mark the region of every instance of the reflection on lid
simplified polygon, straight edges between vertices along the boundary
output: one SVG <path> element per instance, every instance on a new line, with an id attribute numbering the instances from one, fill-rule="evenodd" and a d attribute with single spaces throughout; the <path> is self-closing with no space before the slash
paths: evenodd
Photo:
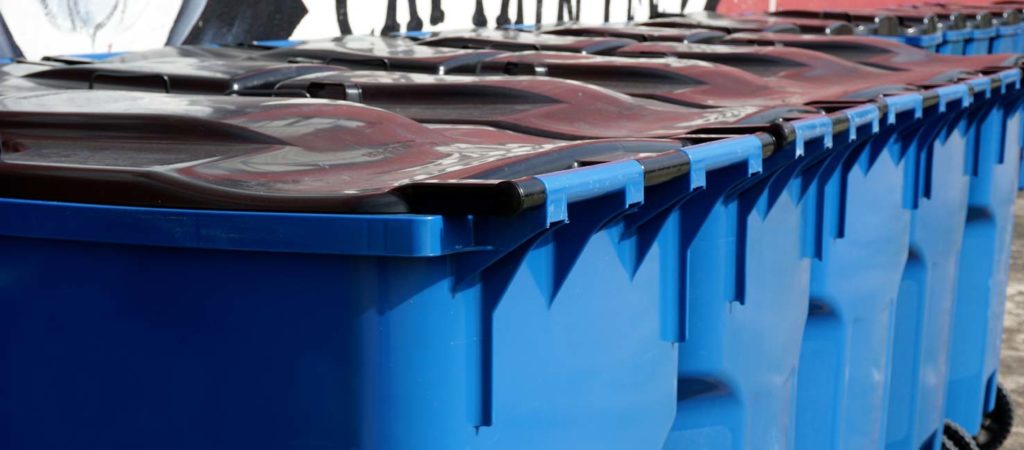
<path id="1" fill-rule="evenodd" d="M 445 133 L 445 127 L 430 128 L 382 110 L 349 103 L 314 99 L 267 99 L 244 97 L 165 96 L 139 93 L 88 91 L 67 91 L 7 96 L 0 100 L 0 132 L 3 136 L 0 171 L 6 182 L 0 185 L 0 194 L 8 197 L 172 207 L 313 211 L 403 211 L 403 202 L 390 191 L 403 184 L 415 181 L 530 175 L 529 155 L 567 155 L 556 169 L 573 167 L 573 155 L 590 148 L 606 151 L 665 152 L 679 147 L 678 142 L 633 140 L 584 142 L 568 144 L 531 138 L 519 143 L 506 132 L 492 133 L 483 130 L 461 139 Z"/>

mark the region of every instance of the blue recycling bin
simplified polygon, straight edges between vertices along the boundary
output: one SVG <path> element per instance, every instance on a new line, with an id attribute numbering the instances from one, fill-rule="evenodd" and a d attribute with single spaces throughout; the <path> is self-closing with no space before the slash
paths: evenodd
<path id="1" fill-rule="evenodd" d="M 963 249 L 960 256 L 950 355 L 950 376 L 945 415 L 976 435 L 981 429 L 983 414 L 993 409 L 995 397 L 1013 226 L 1014 222 L 1013 205 L 1016 195 L 1022 126 L 1020 72 L 1013 70 L 1000 73 L 1002 81 L 999 91 L 990 94 L 997 98 L 982 109 L 972 112 L 976 165 L 971 168 L 970 193 Z"/>
<path id="2" fill-rule="evenodd" d="M 1024 28 L 1024 24 L 1019 23 L 1015 24 L 1006 24 L 996 27 L 996 35 L 992 38 L 989 53 L 995 54 L 1002 53 L 1019 53 L 1024 49 L 1020 45 L 1020 34 Z"/>
<path id="3" fill-rule="evenodd" d="M 910 153 L 917 151 L 904 143 L 922 127 L 923 99 L 918 93 L 884 97 L 885 110 L 879 132 L 878 109 L 870 105 L 874 111 L 873 126 L 879 135 L 844 154 L 839 154 L 829 160 L 821 175 L 818 201 L 823 210 L 816 243 L 818 254 L 812 264 L 811 302 L 801 349 L 798 378 L 796 445 L 797 449 L 839 449 L 882 448 L 885 438 L 884 427 L 892 330 L 894 303 L 900 282 L 900 274 L 906 262 L 910 233 L 911 214 L 917 194 L 914 183 L 918 158 Z"/>
<path id="4" fill-rule="evenodd" d="M 773 134 L 742 137 L 551 172 L 541 168 L 566 166 L 538 156 L 537 172 L 512 180 L 521 210 L 516 215 L 302 211 L 262 211 L 254 206 L 265 200 L 270 208 L 334 204 L 329 197 L 280 202 L 297 185 L 275 177 L 300 170 L 299 186 L 315 190 L 346 165 L 379 164 L 384 153 L 335 160 L 332 151 L 340 141 L 315 134 L 333 125 L 327 111 L 358 111 L 358 121 L 340 121 L 338 130 L 383 130 L 377 120 L 426 131 L 379 110 L 326 101 L 209 97 L 79 91 L 4 100 L 10 129 L 27 130 L 21 160 L 5 160 L 6 196 L 0 200 L 0 270 L 11 275 L 0 308 L 6 328 L 1 409 L 12 425 L 2 431 L 11 449 L 94 447 L 133 448 L 147 438 L 151 448 L 318 448 L 326 445 L 347 448 L 649 448 L 691 443 L 701 435 L 712 449 L 725 441 L 755 449 L 767 438 L 790 440 L 796 384 L 784 374 L 795 373 L 807 309 L 816 203 L 807 200 L 827 158 L 870 138 L 876 116 L 849 113 L 858 139 L 831 143 L 835 121 L 822 116 L 769 126 Z M 94 156 L 63 153 L 47 134 L 74 135 L 80 121 L 111 130 L 132 112 L 110 98 L 148 99 L 140 126 L 98 136 Z M 703 407 L 718 398 L 705 382 L 711 378 L 727 384 L 747 408 L 726 400 L 716 414 Z M 392 193 L 412 202 L 412 189 L 475 187 L 472 177 L 453 183 L 419 181 Z M 164 133 L 200 129 L 218 145 L 185 139 L 192 152 L 167 151 L 182 142 Z M 101 100 L 119 115 L 73 117 Z M 49 165 L 53 154 L 69 169 L 53 178 L 32 168 Z M 130 141 L 137 166 L 120 167 L 115 152 Z M 756 412 L 766 409 L 785 415 L 763 423 Z M 125 191 L 97 192 L 116 179 Z M 227 117 L 193 124 L 189 115 Z M 418 153 L 396 147 L 388 153 L 405 158 Z M 44 274 L 66 273 L 59 282 L 44 283 Z M 125 205 L 91 200 L 109 194 Z M 497 147 L 498 157 L 522 157 Z M 623 149 L 626 142 L 614 141 L 604 149 Z M 41 111 L 16 109 L 21 100 Z M 707 367 L 716 378 L 697 377 Z M 340 196 L 364 194 L 328 189 Z"/>
<path id="5" fill-rule="evenodd" d="M 895 316 L 886 431 L 888 449 L 919 448 L 937 448 L 940 442 L 944 418 L 944 402 L 948 363 L 949 333 L 957 272 L 957 259 L 961 249 L 966 219 L 969 181 L 968 170 L 972 156 L 967 150 L 969 129 L 966 114 L 972 99 L 967 84 L 956 84 L 936 88 L 939 114 L 934 121 L 924 126 L 912 144 L 918 148 L 919 165 L 918 184 L 921 194 L 911 219 L 911 231 L 908 261 L 903 273 L 895 306 Z"/>
<path id="6" fill-rule="evenodd" d="M 954 41 L 950 43 L 945 42 L 946 34 L 951 31 L 924 34 L 891 36 L 883 35 L 873 35 L 872 37 L 882 38 L 892 40 L 916 47 L 935 52 L 949 54 L 955 49 L 960 49 L 961 51 L 954 54 L 962 54 L 962 46 L 962 39 L 956 40 L 960 35 L 957 32 L 950 36 Z"/>
<path id="7" fill-rule="evenodd" d="M 989 54 L 992 49 L 992 41 L 998 36 L 998 31 L 996 27 L 989 27 L 985 28 L 971 28 L 969 37 L 965 42 L 963 55 L 978 55 Z"/>
<path id="8" fill-rule="evenodd" d="M 942 42 L 936 47 L 935 51 L 941 54 L 952 55 L 961 55 L 965 54 L 966 41 L 972 36 L 972 30 L 968 29 L 957 29 L 955 30 L 945 30 L 940 32 L 942 35 Z"/>
<path id="9" fill-rule="evenodd" d="M 451 159 L 421 166 L 411 159 L 427 150 L 403 139 L 376 152 L 364 151 L 396 129 L 436 141 L 439 135 L 408 120 L 375 109 L 330 101 L 186 96 L 80 91 L 2 99 L 6 146 L 22 143 L 18 156 L 4 155 L 4 195 L 0 202 L 0 273 L 7 274 L 0 306 L 2 333 L 0 388 L 0 439 L 9 450 L 60 448 L 151 449 L 410 448 L 481 448 L 658 447 L 672 422 L 676 403 L 676 348 L 662 336 L 662 307 L 676 293 L 665 289 L 663 261 L 680 261 L 679 249 L 663 248 L 640 255 L 635 250 L 643 239 L 663 239 L 653 224 L 645 236 L 627 231 L 646 210 L 675 206 L 701 191 L 683 188 L 694 175 L 705 181 L 732 164 L 759 166 L 763 148 L 757 138 L 696 146 L 684 152 L 672 141 L 599 141 L 551 147 L 521 169 L 510 192 L 483 180 L 485 207 L 512 194 L 519 214 L 428 212 L 450 197 L 429 194 L 444 185 L 458 193 L 474 185 L 419 182 L 373 196 L 354 212 L 347 201 L 367 194 L 328 187 L 369 167 L 388 177 L 405 164 L 436 171 Z M 616 160 L 565 171 L 557 156 L 594 145 L 603 152 L 639 145 L 661 153 L 652 158 Z M 447 146 L 449 157 L 473 148 L 522 163 L 522 146 L 473 147 Z M 426 189 L 427 210 L 380 212 L 398 196 L 415 206 L 415 189 Z M 53 133 L 91 144 L 89 153 L 68 153 Z M 118 111 L 115 115 L 80 114 L 101 104 Z M 474 194 L 449 204 L 458 208 L 478 197 Z M 65 171 L 34 170 L 52 167 L 54 155 Z M 131 165 L 118 155 L 131 148 Z M 495 167 L 500 175 L 520 163 Z"/>
<path id="10" fill-rule="evenodd" d="M 681 221 L 681 244 L 687 246 L 684 276 L 676 280 L 685 296 L 685 308 L 679 312 L 685 324 L 673 337 L 679 350 L 678 365 L 677 409 L 674 422 L 663 448 L 752 449 L 768 444 L 783 447 L 792 445 L 796 392 L 794 374 L 798 366 L 800 342 L 807 309 L 810 276 L 809 227 L 817 205 L 809 200 L 807 186 L 813 182 L 816 163 L 832 152 L 832 121 L 826 117 L 795 122 L 795 139 L 766 161 L 760 178 L 738 186 L 709 180 L 703 195 L 690 204 L 704 212 L 699 228 Z M 773 318 L 765 322 L 765 313 Z"/>

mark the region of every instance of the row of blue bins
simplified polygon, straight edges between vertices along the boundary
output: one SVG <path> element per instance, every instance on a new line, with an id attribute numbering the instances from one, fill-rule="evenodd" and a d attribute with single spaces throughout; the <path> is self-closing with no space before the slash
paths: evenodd
<path id="1" fill-rule="evenodd" d="M 284 449 L 920 449 L 997 447 L 1010 432 L 996 380 L 1022 134 L 1021 73 L 1014 55 L 941 56 L 888 40 L 835 32 L 833 16 L 788 23 L 784 17 L 667 17 L 636 25 L 564 26 L 391 37 L 357 37 L 213 47 L 185 47 L 93 57 L 57 57 L 0 66 L 0 325 L 4 330 L 0 383 L 0 441 L 12 449 Z"/>

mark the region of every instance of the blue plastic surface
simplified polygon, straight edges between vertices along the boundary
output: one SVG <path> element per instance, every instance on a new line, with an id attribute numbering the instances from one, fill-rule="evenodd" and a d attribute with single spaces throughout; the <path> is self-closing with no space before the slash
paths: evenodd
<path id="1" fill-rule="evenodd" d="M 740 189 L 709 180 L 702 193 L 687 205 L 709 212 L 699 229 L 683 224 L 683 242 L 690 242 L 686 262 L 684 327 L 674 336 L 679 343 L 679 401 L 674 425 L 664 448 L 750 449 L 793 447 L 808 435 L 797 428 L 806 411 L 798 409 L 801 390 L 793 376 L 799 369 L 800 350 L 812 286 L 812 260 L 821 257 L 823 247 L 833 245 L 835 221 L 845 202 L 833 190 L 849 176 L 858 177 L 862 166 L 844 164 L 855 154 L 868 155 L 862 150 L 882 125 L 877 107 L 865 106 L 846 111 L 854 129 L 834 138 L 830 119 L 816 118 L 794 121 L 796 140 L 757 168 L 750 165 L 739 176 L 762 173 Z M 901 181 L 902 173 L 875 176 Z M 848 269 L 875 261 L 849 261 Z M 878 153 L 863 158 L 879 162 Z M 905 256 L 905 242 L 896 252 Z M 682 217 L 702 217 L 691 211 Z M 743 153 L 728 148 L 728 154 Z M 907 110 L 914 116 L 912 104 Z"/>
<path id="2" fill-rule="evenodd" d="M 105 448 L 223 448 L 423 448 L 426 438 L 431 448 L 658 447 L 674 415 L 676 348 L 661 337 L 661 308 L 666 296 L 661 259 L 679 260 L 678 249 L 665 248 L 637 254 L 640 241 L 660 234 L 659 226 L 646 226 L 651 235 L 632 232 L 645 223 L 624 221 L 684 200 L 692 191 L 664 185 L 650 202 L 635 195 L 635 161 L 550 174 L 544 178 L 559 194 L 548 203 L 570 202 L 567 219 L 552 225 L 544 207 L 511 218 L 251 213 L 90 206 L 36 201 L 0 200 L 1 273 L 25 275 L 8 281 L 0 307 L 7 370 L 0 376 L 1 414 L 17 427 L 3 427 L 3 441 L 12 448 L 68 448 L 91 442 Z M 42 273 L 69 272 L 59 283 L 40 284 Z"/>
<path id="3" fill-rule="evenodd" d="M 998 90 L 984 77 L 935 88 L 939 106 L 925 108 L 923 92 L 884 97 L 885 113 L 872 103 L 841 110 L 850 127 L 834 135 L 833 121 L 823 116 L 788 121 L 794 138 L 765 158 L 763 141 L 750 135 L 679 149 L 690 158 L 688 175 L 646 187 L 643 162 L 625 159 L 534 176 L 546 191 L 544 204 L 514 216 L 303 214 L 124 207 L 0 199 L 0 272 L 6 295 L 0 296 L 0 325 L 5 331 L 0 359 L 0 441 L 17 450 L 43 448 L 213 448 L 563 449 L 568 448 L 763 449 L 935 449 L 947 417 L 976 433 L 995 393 L 1016 185 L 1021 179 L 1024 132 L 1020 70 L 1002 71 Z M 977 34 L 905 36 L 898 40 L 952 54 L 1020 46 L 1020 27 Z M 258 41 L 261 46 L 289 46 L 296 41 Z"/>
<path id="4" fill-rule="evenodd" d="M 550 191 L 547 205 L 510 218 L 256 213 L 132 208 L 0 199 L 0 240 L 8 251 L 0 260 L 0 272 L 25 274 L 9 281 L 0 304 L 7 348 L 2 387 L 3 415 L 22 425 L 4 430 L 11 448 L 62 447 L 81 442 L 102 442 L 104 448 L 133 448 L 145 440 L 148 448 L 422 448 L 426 438 L 431 448 L 652 448 L 661 446 L 677 412 L 677 385 L 693 387 L 677 374 L 708 360 L 691 358 L 695 339 L 723 349 L 763 345 L 764 313 L 782 308 L 793 326 L 804 321 L 808 264 L 797 225 L 804 221 L 785 170 L 795 158 L 792 147 L 761 164 L 759 139 L 746 137 L 686 148 L 697 170 L 685 177 L 645 189 L 637 162 L 610 163 L 538 176 Z M 747 279 L 750 305 L 742 319 L 720 314 L 740 306 L 714 302 L 722 293 L 707 281 L 692 287 L 684 280 L 738 278 L 735 243 L 694 238 L 716 232 L 723 219 L 732 223 L 732 234 L 759 238 L 748 243 L 759 269 Z M 795 370 L 800 331 L 797 325 L 778 349 L 786 358 L 767 356 L 740 362 L 734 375 L 753 367 L 780 373 Z M 743 342 L 700 330 L 711 316 L 728 321 L 730 329 L 745 330 Z M 750 442 L 778 433 L 782 419 L 730 438 Z M 763 393 L 793 385 L 754 377 Z M 41 273 L 65 273 L 61 282 L 40 286 Z M 792 395 L 759 400 L 767 408 L 793 411 L 777 401 Z M 704 265 L 700 252 L 712 252 L 724 265 Z M 772 270 L 799 275 L 780 286 Z M 766 220 L 760 203 L 771 199 L 776 203 Z M 804 306 L 777 305 L 776 293 Z M 790 257 L 777 261 L 775 250 L 785 250 Z M 740 185 L 744 193 L 720 197 Z M 742 423 L 756 422 L 744 408 Z"/>
<path id="5" fill-rule="evenodd" d="M 89 59 L 99 61 L 123 55 L 126 52 L 106 52 L 104 53 L 90 53 L 76 54 L 64 55 L 71 57 Z"/>
<path id="6" fill-rule="evenodd" d="M 281 48 L 293 47 L 299 45 L 304 41 L 299 40 L 281 39 L 276 40 L 258 40 L 253 42 L 255 45 L 268 47 Z"/>
<path id="7" fill-rule="evenodd" d="M 892 40 L 931 51 L 938 51 L 939 46 L 943 44 L 944 37 L 942 32 L 932 33 L 933 34 L 921 35 L 897 36 L 887 36 L 879 35 L 874 37 Z"/>
<path id="8" fill-rule="evenodd" d="M 963 55 L 979 55 L 990 54 L 992 41 L 998 34 L 997 28 L 991 27 L 989 28 L 979 28 L 971 29 L 970 37 L 965 42 Z"/>
<path id="9" fill-rule="evenodd" d="M 909 254 L 896 300 L 886 432 L 888 449 L 931 448 L 937 445 L 944 418 L 943 412 L 948 358 L 949 333 L 957 270 L 956 260 L 961 248 L 967 207 L 969 158 L 973 156 L 966 152 L 969 128 L 965 118 L 971 99 L 967 85 L 957 84 L 936 89 L 939 94 L 938 110 L 945 113 L 923 127 L 914 142 L 919 159 L 916 185 L 919 191 L 917 206 L 912 215 Z"/>
<path id="10" fill-rule="evenodd" d="M 1018 53 L 1022 51 L 1019 45 L 1020 41 L 1020 34 L 1022 30 L 1022 24 L 1014 24 L 1012 25 L 1002 25 L 997 28 L 997 34 L 992 38 L 989 53 Z"/>
<path id="11" fill-rule="evenodd" d="M 677 282 L 686 299 L 679 314 L 686 319 L 674 340 L 679 351 L 676 417 L 663 449 L 692 448 L 752 449 L 767 445 L 792 446 L 795 408 L 795 379 L 786 375 L 795 373 L 799 356 L 799 344 L 806 315 L 810 262 L 806 239 L 815 204 L 808 200 L 806 182 L 813 178 L 809 165 L 827 152 L 820 135 L 800 144 L 807 154 L 799 157 L 794 143 L 765 160 L 761 174 L 741 186 L 710 177 L 700 195 L 686 205 L 674 225 L 682 231 L 677 244 L 685 247 L 684 277 Z M 750 166 L 733 169 L 736 177 L 745 177 L 757 169 Z M 749 377 L 749 373 L 759 373 L 765 376 Z M 761 320 L 770 313 L 773 321 Z"/>
<path id="12" fill-rule="evenodd" d="M 880 133 L 873 139 L 832 157 L 821 171 L 818 194 L 822 209 L 818 255 L 812 262 L 811 302 L 802 344 L 799 373 L 796 449 L 848 449 L 881 448 L 885 442 L 885 421 L 887 388 L 889 367 L 894 305 L 900 282 L 900 273 L 907 259 L 913 196 L 917 194 L 914 184 L 917 159 L 907 155 L 916 150 L 903 144 L 921 128 L 921 95 L 911 94 L 886 99 L 891 116 L 881 118 L 876 107 L 862 107 L 847 113 L 862 133 Z M 888 125 L 879 130 L 880 119 Z"/>
<path id="13" fill-rule="evenodd" d="M 939 54 L 956 55 L 963 55 L 965 51 L 966 41 L 970 39 L 973 31 L 969 29 L 963 29 L 961 30 L 948 30 L 941 32 L 943 38 L 942 43 L 937 45 L 936 50 Z M 924 47 L 919 45 L 919 47 Z"/>
<path id="14" fill-rule="evenodd" d="M 950 374 L 946 415 L 972 433 L 980 432 L 983 413 L 991 410 L 995 392 L 1009 264 L 1010 247 L 1013 225 L 1013 204 L 1016 196 L 1023 116 L 1021 110 L 1020 71 L 1002 72 L 1004 89 L 1010 90 L 986 108 L 975 112 L 972 122 L 975 129 L 972 146 L 977 156 L 977 164 L 971 173 L 969 206 L 963 248 L 960 257 L 950 355 Z"/>

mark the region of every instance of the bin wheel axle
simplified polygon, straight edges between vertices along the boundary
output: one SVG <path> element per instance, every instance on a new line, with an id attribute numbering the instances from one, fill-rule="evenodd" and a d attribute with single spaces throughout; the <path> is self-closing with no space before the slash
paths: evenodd
<path id="1" fill-rule="evenodd" d="M 974 439 L 967 431 L 952 421 L 946 419 L 942 437 L 942 450 L 980 450 Z"/>
<path id="2" fill-rule="evenodd" d="M 980 450 L 995 450 L 1000 448 L 1009 436 L 1013 425 L 1014 415 L 1013 406 L 1009 397 L 1002 385 L 997 385 L 996 397 L 994 409 L 984 416 L 981 429 L 975 439 Z"/>

